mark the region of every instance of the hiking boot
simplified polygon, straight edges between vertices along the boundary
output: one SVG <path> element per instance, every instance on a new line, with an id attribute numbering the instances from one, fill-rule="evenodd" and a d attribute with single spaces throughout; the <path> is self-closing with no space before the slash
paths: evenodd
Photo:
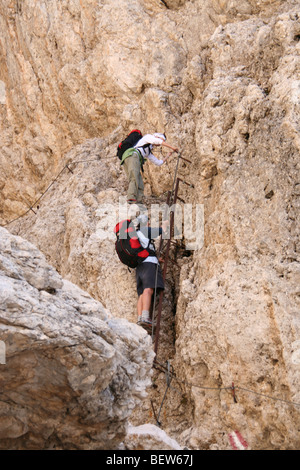
<path id="1" fill-rule="evenodd" d="M 150 319 L 145 320 L 140 317 L 138 320 L 137 324 L 143 328 L 149 333 L 152 333 L 152 328 L 154 331 L 155 327 L 155 323 L 154 325 Z"/>
<path id="2" fill-rule="evenodd" d="M 150 319 L 146 319 L 141 316 L 139 316 L 138 319 L 137 324 L 139 325 L 144 324 L 148 324 L 152 325 L 152 321 Z"/>

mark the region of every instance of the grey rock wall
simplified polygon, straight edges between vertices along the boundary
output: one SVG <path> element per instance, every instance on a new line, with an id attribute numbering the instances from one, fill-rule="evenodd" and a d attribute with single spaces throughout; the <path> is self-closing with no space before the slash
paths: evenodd
<path id="1" fill-rule="evenodd" d="M 0 317 L 1 340 L 5 347 L 5 359 L 0 366 L 1 395 L 0 416 L 0 448 L 5 449 L 116 449 L 126 434 L 127 421 L 133 410 L 145 398 L 150 382 L 153 354 L 150 338 L 144 330 L 124 319 L 115 320 L 101 304 L 70 282 L 65 280 L 46 262 L 45 258 L 33 245 L 1 228 L 0 233 L 1 256 L 0 261 L 0 294 L 1 298 Z"/>

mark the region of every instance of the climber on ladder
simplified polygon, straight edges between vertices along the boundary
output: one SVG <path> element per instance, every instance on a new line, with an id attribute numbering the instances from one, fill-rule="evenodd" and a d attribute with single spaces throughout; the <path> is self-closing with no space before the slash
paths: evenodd
<path id="1" fill-rule="evenodd" d="M 155 328 L 154 318 L 151 318 L 151 313 L 150 313 L 153 296 L 164 290 L 164 281 L 162 275 L 160 264 L 160 261 L 156 255 L 155 248 L 152 239 L 158 237 L 167 232 L 169 221 L 163 221 L 161 228 L 153 228 L 149 227 L 147 215 L 143 214 L 137 218 L 139 224 L 137 228 L 137 235 L 141 244 L 144 248 L 148 247 L 154 252 L 144 260 L 136 269 L 136 276 L 138 300 L 137 306 L 138 316 L 138 324 L 150 332 Z"/>
<path id="2" fill-rule="evenodd" d="M 158 228 L 149 227 L 147 215 L 142 214 L 132 221 L 128 219 L 120 222 L 115 227 L 114 232 L 117 237 L 115 248 L 121 262 L 131 268 L 136 268 L 136 284 L 138 297 L 137 308 L 138 318 L 137 323 L 149 332 L 155 327 L 151 313 L 151 305 L 153 297 L 164 289 L 164 283 L 159 260 L 156 253 L 153 239 L 167 233 L 169 222 L 168 220 L 162 222 L 162 226 Z"/>
<path id="3" fill-rule="evenodd" d="M 118 145 L 117 152 L 117 156 L 121 161 L 121 165 L 123 166 L 129 182 L 127 194 L 127 201 L 129 204 L 142 203 L 144 192 L 144 185 L 142 176 L 143 168 L 146 158 L 157 166 L 162 166 L 171 155 L 171 153 L 166 157 L 161 160 L 155 157 L 152 152 L 153 147 L 162 146 L 169 148 L 174 152 L 178 152 L 178 149 L 172 146 L 167 143 L 165 134 L 156 133 L 143 136 L 139 130 L 135 129 Z"/>

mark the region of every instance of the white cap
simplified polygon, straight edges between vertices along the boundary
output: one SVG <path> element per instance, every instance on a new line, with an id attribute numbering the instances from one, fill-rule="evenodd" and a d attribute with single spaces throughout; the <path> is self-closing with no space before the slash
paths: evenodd
<path id="1" fill-rule="evenodd" d="M 153 135 L 156 137 L 160 138 L 165 141 L 166 141 L 166 137 L 165 134 L 159 133 L 154 133 Z"/>

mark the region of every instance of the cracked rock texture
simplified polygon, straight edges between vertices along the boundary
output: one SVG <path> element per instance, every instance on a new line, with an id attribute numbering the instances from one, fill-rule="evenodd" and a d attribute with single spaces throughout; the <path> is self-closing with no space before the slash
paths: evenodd
<path id="1" fill-rule="evenodd" d="M 46 261 L 44 257 L 32 244 L 0 228 L 0 295 L 1 299 L 0 316 L 1 339 L 5 344 L 6 362 L 0 366 L 1 391 L 0 396 L 0 449 L 116 449 L 126 434 L 127 418 L 140 401 L 145 398 L 150 379 L 153 356 L 150 338 L 141 328 L 123 319 L 116 320 L 96 301 L 78 287 L 62 278 Z"/>
<path id="2" fill-rule="evenodd" d="M 23 261 L 2 262 L 10 283 L 25 282 L 38 296 L 59 300 L 70 282 L 82 289 L 80 297 L 90 295 L 97 311 L 97 322 L 101 321 L 104 309 L 118 331 L 125 320 L 139 337 L 142 333 L 132 324 L 136 319 L 135 277 L 116 258 L 111 230 L 113 218 L 127 189 L 127 181 L 115 155 L 117 145 L 129 129 L 139 128 L 144 132 L 166 132 L 168 141 L 178 146 L 192 163 L 181 161 L 179 174 L 195 188 L 180 184 L 180 196 L 186 203 L 203 205 L 204 213 L 204 245 L 198 250 L 185 250 L 185 239 L 171 250 L 172 260 L 168 270 L 158 359 L 164 366 L 169 359 L 175 375 L 163 405 L 160 419 L 162 428 L 183 447 L 194 449 L 231 449 L 230 432 L 239 431 L 251 449 L 298 449 L 300 444 L 299 423 L 300 383 L 299 250 L 300 143 L 299 136 L 300 89 L 299 68 L 300 38 L 300 13 L 297 1 L 259 0 L 165 0 L 92 0 L 0 1 L 0 130 L 2 145 L 0 151 L 0 219 L 9 231 L 33 243 L 46 257 L 49 268 L 40 267 L 35 258 L 22 266 Z M 154 370 L 150 395 L 132 413 L 120 406 L 120 413 L 128 414 L 132 427 L 156 423 L 153 411 L 159 409 L 166 386 L 165 373 Z M 146 163 L 144 172 L 146 203 L 165 201 L 165 194 L 172 186 L 176 162 L 175 155 L 161 169 Z M 27 430 L 15 417 L 15 434 L 7 444 L 25 445 L 20 437 Z M 56 325 L 45 316 L 43 323 L 32 317 L 44 335 Z M 70 418 L 76 436 L 87 436 L 77 422 Z M 86 321 L 85 300 L 75 318 Z M 49 373 L 44 363 L 37 384 Z M 24 317 L 19 311 L 14 321 L 23 326 Z M 10 407 L 15 397 L 2 401 L 4 407 Z M 20 401 L 18 416 L 28 413 Z M 91 329 L 89 333 L 98 345 L 99 338 Z M 236 387 L 236 403 L 232 396 L 232 382 Z M 42 196 L 57 174 L 57 179 Z M 74 444 L 66 438 L 66 447 Z M 103 447 L 112 445 L 104 439 Z M 64 344 L 63 335 L 56 340 Z M 126 442 L 122 434 L 118 443 Z"/>

